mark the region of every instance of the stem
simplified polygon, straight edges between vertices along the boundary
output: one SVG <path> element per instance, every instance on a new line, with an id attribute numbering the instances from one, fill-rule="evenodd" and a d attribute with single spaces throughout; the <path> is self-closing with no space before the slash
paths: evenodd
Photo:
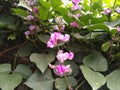
<path id="1" fill-rule="evenodd" d="M 65 74 L 64 78 L 66 82 L 66 83 L 69 90 L 69 83 Z"/>
<path id="2" fill-rule="evenodd" d="M 17 54 L 16 53 L 14 60 L 13 67 L 13 71 L 15 69 L 16 65 L 17 58 Z"/>
<path id="3" fill-rule="evenodd" d="M 114 10 L 115 5 L 117 0 L 115 0 L 112 8 Z"/>
<path id="4" fill-rule="evenodd" d="M 83 85 L 86 80 L 83 80 L 76 88 L 75 90 L 78 90 L 82 85 L 82 83 Z"/>

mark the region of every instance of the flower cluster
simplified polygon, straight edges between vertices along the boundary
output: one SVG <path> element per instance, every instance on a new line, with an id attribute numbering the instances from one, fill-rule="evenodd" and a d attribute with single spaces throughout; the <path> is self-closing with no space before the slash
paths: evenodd
<path id="1" fill-rule="evenodd" d="M 64 63 L 64 61 L 68 59 L 71 60 L 73 59 L 74 55 L 72 52 L 67 53 L 69 52 L 67 52 L 63 53 L 63 50 L 59 50 L 56 57 L 57 57 L 57 58 L 60 63 Z"/>
<path id="2" fill-rule="evenodd" d="M 72 0 L 72 10 L 71 8 L 72 11 L 81 10 L 82 6 L 81 8 L 81 4 L 80 6 L 79 4 L 81 0 Z M 77 18 L 78 18 L 82 15 L 80 13 L 72 14 L 73 13 L 68 13 L 68 16 L 70 16 L 76 19 Z M 73 27 L 78 27 L 78 23 L 76 22 L 72 22 L 69 24 Z"/>
<path id="3" fill-rule="evenodd" d="M 112 13 L 112 10 L 108 8 L 104 9 L 104 10 L 103 14 L 108 15 Z"/>
<path id="4" fill-rule="evenodd" d="M 120 27 L 118 25 L 117 27 L 117 31 L 120 32 Z"/>
<path id="5" fill-rule="evenodd" d="M 36 28 L 34 24 L 35 23 L 31 23 L 36 21 L 36 15 L 34 15 L 38 13 L 38 9 L 35 5 L 36 0 L 25 0 L 26 4 L 32 8 L 32 11 L 27 11 L 28 16 L 26 17 L 26 21 L 29 25 L 30 23 L 29 30 L 24 32 L 25 35 L 27 36 L 34 33 L 34 31 Z"/>
<path id="6" fill-rule="evenodd" d="M 53 48 L 54 46 L 62 42 L 66 42 L 69 41 L 70 37 L 68 34 L 66 34 L 64 35 L 59 32 L 56 32 L 52 33 L 50 38 L 48 42 L 47 43 L 47 47 Z"/>
<path id="7" fill-rule="evenodd" d="M 66 73 L 71 73 L 72 71 L 70 67 L 70 65 L 66 65 L 65 67 L 64 62 L 64 61 L 68 59 L 71 60 L 72 60 L 74 56 L 73 52 L 68 52 L 70 53 L 67 52 L 63 53 L 63 50 L 59 50 L 56 56 L 60 64 L 56 65 L 57 66 L 49 64 L 49 67 L 56 70 L 57 74 L 61 76 L 62 76 Z"/>
<path id="8" fill-rule="evenodd" d="M 72 5 L 73 3 L 72 8 L 72 10 L 80 10 L 81 8 L 80 4 L 79 6 L 80 0 L 72 0 Z"/>
<path id="9" fill-rule="evenodd" d="M 120 6 L 118 7 L 117 7 L 115 11 L 119 14 L 120 14 Z"/>

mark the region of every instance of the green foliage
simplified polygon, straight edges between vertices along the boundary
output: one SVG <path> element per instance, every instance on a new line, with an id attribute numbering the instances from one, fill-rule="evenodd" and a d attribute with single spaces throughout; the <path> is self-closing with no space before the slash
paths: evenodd
<path id="1" fill-rule="evenodd" d="M 117 12 L 116 8 L 120 6 L 120 0 L 82 0 L 79 4 L 80 7 L 83 7 L 79 10 L 72 10 L 73 4 L 72 0 L 66 5 L 63 5 L 63 1 L 68 1 L 66 0 L 37 0 L 33 5 L 29 5 L 27 0 L 0 0 L 0 61 L 0 88 L 3 90 L 57 90 L 88 90 L 91 88 L 94 90 L 103 90 L 104 88 L 112 90 L 120 90 L 119 82 L 120 83 L 119 77 L 120 73 L 119 67 L 120 65 L 120 18 L 120 13 Z M 65 52 L 73 52 L 74 56 L 73 60 L 64 61 L 64 63 L 57 60 L 57 55 L 60 53 L 56 53 L 60 50 L 62 50 Z M 62 42 L 61 40 L 54 42 L 56 40 L 55 35 L 51 36 L 54 32 L 58 32 L 64 34 L 59 38 L 63 38 L 64 35 L 70 35 L 70 40 L 66 42 Z M 69 71 L 66 74 L 59 75 L 56 69 L 56 65 L 65 65 Z M 108 8 L 112 10 L 112 12 L 108 14 L 104 14 L 104 9 Z M 53 43 L 55 44 L 54 48 L 50 48 L 46 45 Z M 72 26 L 71 23 L 76 22 L 78 26 Z M 63 68 L 61 67 L 59 72 L 64 72 Z M 53 41 L 50 43 L 48 43 L 51 37 Z M 65 29 L 62 31 L 63 27 Z M 62 55 L 58 56 L 61 57 Z"/>
<path id="2" fill-rule="evenodd" d="M 42 73 L 44 73 L 48 66 L 48 63 L 52 62 L 53 60 L 54 62 L 55 55 L 53 54 L 43 54 L 33 53 L 30 57 L 31 62 L 34 62 L 39 69 L 40 69 Z"/>
<path id="3" fill-rule="evenodd" d="M 92 70 L 86 66 L 83 65 L 81 66 L 80 67 L 85 78 L 91 86 L 93 90 L 97 90 L 98 89 L 103 85 L 106 83 L 106 79 L 101 73 L 97 72 L 96 72 Z"/>
<path id="4" fill-rule="evenodd" d="M 51 72 L 48 68 L 44 74 L 43 74 L 38 71 L 37 71 L 32 75 L 30 77 L 25 83 L 25 84 L 34 90 L 41 90 L 39 89 L 44 90 L 53 90 L 53 84 L 54 80 L 51 74 Z"/>
<path id="5" fill-rule="evenodd" d="M 91 54 L 90 54 L 84 57 L 83 59 L 83 63 L 87 66 L 91 68 L 95 71 L 101 71 L 102 72 L 107 71 L 108 67 L 107 60 L 104 58 L 105 57 L 100 54 L 102 53 L 96 52 Z M 102 68 L 101 66 L 102 64 Z"/>
<path id="6" fill-rule="evenodd" d="M 1 83 L 0 81 L 0 86 L 2 90 L 14 90 L 15 86 L 16 87 L 21 83 L 22 79 L 21 75 L 17 74 L 2 74 L 0 75 L 0 79 Z"/>
<path id="7" fill-rule="evenodd" d="M 120 88 L 119 84 L 120 82 L 119 76 L 120 74 L 120 70 L 115 70 L 112 72 L 108 75 L 107 75 L 106 79 L 107 77 L 107 85 L 110 90 L 119 90 Z"/>
<path id="8" fill-rule="evenodd" d="M 67 83 L 68 81 L 71 86 L 76 86 L 77 84 L 77 82 L 75 78 L 71 77 L 66 77 L 66 79 L 62 78 L 56 78 L 55 81 L 55 85 L 56 89 L 61 90 L 66 90 L 67 88 Z"/>

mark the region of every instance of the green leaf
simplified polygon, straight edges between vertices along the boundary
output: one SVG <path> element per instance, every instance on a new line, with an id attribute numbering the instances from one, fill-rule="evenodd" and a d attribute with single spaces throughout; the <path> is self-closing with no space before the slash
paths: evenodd
<path id="1" fill-rule="evenodd" d="M 47 43 L 50 37 L 49 35 L 40 34 L 38 37 L 39 39 L 40 40 L 45 43 Z"/>
<path id="2" fill-rule="evenodd" d="M 69 12 L 66 8 L 59 7 L 54 11 L 57 13 L 64 18 L 64 19 L 67 23 L 71 23 L 73 21 L 72 18 L 71 19 L 68 15 L 68 11 Z"/>
<path id="3" fill-rule="evenodd" d="M 40 8 L 39 9 L 40 14 L 39 19 L 43 21 L 48 19 L 49 17 L 50 11 L 49 13 L 50 9 L 50 3 L 49 3 L 46 1 L 39 0 L 39 1 L 41 4 Z"/>
<path id="4" fill-rule="evenodd" d="M 95 31 L 100 30 L 101 30 L 109 32 L 110 30 L 108 26 L 102 23 L 96 23 L 98 24 L 91 25 L 86 28 L 91 31 L 97 30 Z"/>
<path id="5" fill-rule="evenodd" d="M 81 65 L 80 67 L 85 78 L 88 82 L 92 88 L 93 90 L 97 90 L 98 89 L 103 85 L 106 83 L 106 79 L 101 73 L 92 71 L 92 70 L 84 65 Z"/>
<path id="6" fill-rule="evenodd" d="M 73 77 L 67 77 L 65 78 L 59 78 L 55 79 L 55 85 L 56 89 L 61 90 L 66 90 L 68 86 L 67 87 L 67 82 L 70 84 L 68 85 L 75 86 L 77 85 L 77 82 L 75 78 Z"/>
<path id="7" fill-rule="evenodd" d="M 17 74 L 0 74 L 0 86 L 2 90 L 14 90 L 15 86 L 16 87 L 21 83 L 22 79 L 21 75 Z"/>
<path id="8" fill-rule="evenodd" d="M 120 19 L 115 21 L 109 22 L 105 22 L 105 24 L 111 26 L 112 27 L 117 25 L 120 24 Z"/>
<path id="9" fill-rule="evenodd" d="M 34 90 L 53 90 L 53 84 L 54 80 L 51 74 L 51 72 L 48 68 L 44 74 L 43 74 L 39 72 L 38 71 L 33 74 L 25 83 L 25 84 Z"/>
<path id="10" fill-rule="evenodd" d="M 51 4 L 51 5 L 53 8 L 54 9 L 55 9 L 62 5 L 62 1 L 60 0 L 50 0 Z"/>
<path id="11" fill-rule="evenodd" d="M 18 6 L 24 7 L 25 8 L 31 11 L 32 11 L 32 8 L 26 4 L 25 0 L 20 0 L 18 4 Z"/>
<path id="12" fill-rule="evenodd" d="M 22 9 L 16 8 L 11 9 L 14 11 L 14 14 L 25 19 L 26 19 L 27 15 L 26 11 Z"/>
<path id="13" fill-rule="evenodd" d="M 95 71 L 101 71 L 102 72 L 107 71 L 108 67 L 107 61 L 104 56 L 100 53 L 99 52 L 95 52 L 93 53 L 88 55 L 83 58 L 83 63 L 87 66 L 91 68 Z"/>
<path id="14" fill-rule="evenodd" d="M 19 48 L 17 52 L 20 57 L 29 56 L 33 50 L 34 46 L 30 43 L 29 43 L 23 47 Z"/>
<path id="15" fill-rule="evenodd" d="M 30 57 L 30 61 L 35 63 L 39 69 L 40 69 L 42 73 L 44 73 L 48 66 L 48 63 L 52 62 L 53 60 L 54 62 L 55 56 L 54 54 L 43 54 L 33 53 Z"/>
<path id="16" fill-rule="evenodd" d="M 120 90 L 120 70 L 114 70 L 113 72 L 108 75 L 107 75 L 106 79 L 107 77 L 107 87 L 111 90 Z"/>
<path id="17" fill-rule="evenodd" d="M 20 65 L 17 65 L 16 69 L 12 72 L 20 74 L 24 79 L 27 79 L 32 73 L 31 69 L 27 66 L 22 64 L 18 64 Z"/>
<path id="18" fill-rule="evenodd" d="M 106 42 L 102 45 L 102 49 L 105 53 L 110 47 L 110 41 Z"/>
<path id="19" fill-rule="evenodd" d="M 6 73 L 10 73 L 11 71 L 11 64 L 6 64 L 8 63 L 4 64 L 0 64 L 0 74 Z"/>
<path id="20" fill-rule="evenodd" d="M 8 37 L 7 39 L 10 40 L 15 40 L 17 35 L 17 33 L 13 33 L 9 36 Z"/>

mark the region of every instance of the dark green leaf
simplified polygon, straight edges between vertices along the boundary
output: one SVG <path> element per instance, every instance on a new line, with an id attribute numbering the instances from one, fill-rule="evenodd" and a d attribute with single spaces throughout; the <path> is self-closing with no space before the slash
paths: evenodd
<path id="1" fill-rule="evenodd" d="M 29 43 L 23 47 L 19 48 L 17 52 L 20 57 L 29 56 L 33 50 L 34 46 L 30 43 Z"/>

